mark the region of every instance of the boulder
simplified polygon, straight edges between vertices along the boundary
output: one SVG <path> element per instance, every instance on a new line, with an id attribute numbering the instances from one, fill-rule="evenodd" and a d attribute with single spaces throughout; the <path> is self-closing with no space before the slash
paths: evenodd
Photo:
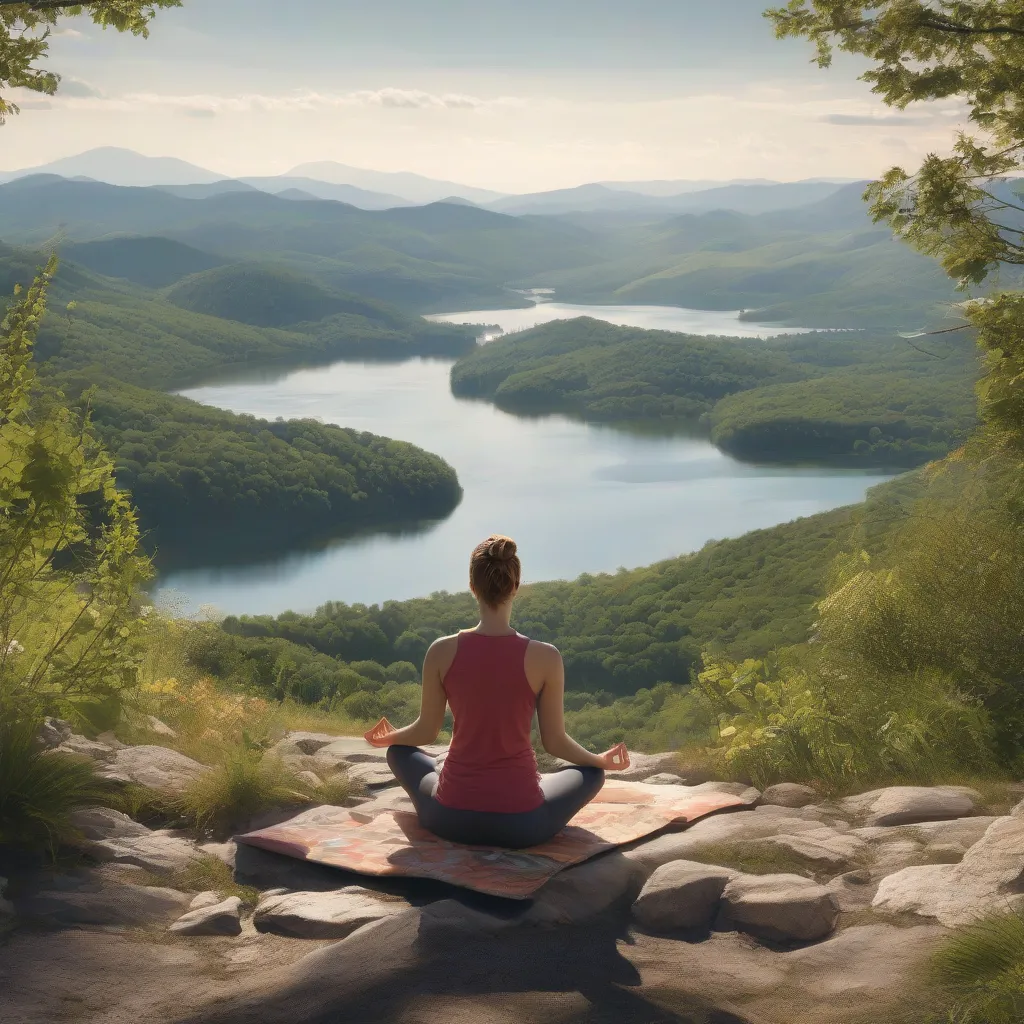
<path id="1" fill-rule="evenodd" d="M 856 817 L 863 817 L 865 826 L 896 826 L 932 821 L 963 818 L 973 815 L 982 799 L 979 793 L 960 787 L 929 787 L 897 786 L 872 791 L 839 801 L 839 808 Z"/>
<path id="2" fill-rule="evenodd" d="M 639 864 L 628 859 L 618 850 L 611 850 L 583 863 L 562 871 L 550 879 L 535 895 L 529 908 L 519 920 L 524 924 L 535 925 L 546 928 L 580 924 L 627 907 L 634 901 L 644 882 L 645 874 Z"/>
<path id="3" fill-rule="evenodd" d="M 208 770 L 206 766 L 178 752 L 165 747 L 144 745 L 126 747 L 115 752 L 115 756 L 106 769 L 100 771 L 100 775 L 115 781 L 128 782 L 156 790 L 179 794 L 192 782 Z"/>
<path id="4" fill-rule="evenodd" d="M 647 881 L 632 908 L 632 915 L 642 925 L 657 932 L 679 929 L 705 929 L 710 927 L 716 916 L 723 891 L 726 885 L 737 873 L 729 869 L 683 860 L 670 862 L 656 869 Z"/>
<path id="5" fill-rule="evenodd" d="M 1024 800 L 1022 800 L 1014 807 L 1010 813 L 1012 817 L 1017 817 L 1024 818 Z"/>
<path id="6" fill-rule="evenodd" d="M 646 781 L 650 776 L 665 772 L 676 772 L 678 768 L 678 754 L 674 752 L 647 754 L 630 752 L 630 759 L 631 763 L 628 769 L 607 772 L 607 778 L 629 781 Z"/>
<path id="7" fill-rule="evenodd" d="M 356 886 L 348 886 L 332 892 L 293 892 L 262 899 L 255 911 L 253 921 L 257 931 L 310 939 L 343 939 L 362 926 L 406 911 L 409 905 L 403 901 L 381 898 L 379 894 Z"/>
<path id="8" fill-rule="evenodd" d="M 200 907 L 189 911 L 170 925 L 168 930 L 175 934 L 199 936 L 208 935 L 239 935 L 242 930 L 240 915 L 241 900 L 237 897 L 229 897 L 221 902 L 208 906 Z"/>
<path id="9" fill-rule="evenodd" d="M 646 784 L 661 785 L 685 785 L 685 780 L 680 776 L 675 774 L 664 772 L 650 776 L 644 780 Z"/>
<path id="10" fill-rule="evenodd" d="M 54 749 L 71 737 L 73 730 L 71 723 L 64 720 L 51 717 L 45 717 L 36 737 L 37 744 L 45 749 Z"/>
<path id="11" fill-rule="evenodd" d="M 958 927 L 992 913 L 1023 909 L 1024 902 L 1024 818 L 1007 816 L 995 820 L 980 840 L 969 848 L 960 863 L 908 867 L 883 879 L 872 904 L 874 909 L 891 913 L 911 913 L 934 919 L 948 927 Z"/>
<path id="12" fill-rule="evenodd" d="M 779 783 L 764 790 L 762 794 L 762 800 L 764 804 L 793 808 L 801 808 L 815 802 L 818 798 L 817 793 L 810 787 L 794 783 Z"/>
<path id="13" fill-rule="evenodd" d="M 705 793 L 718 793 L 736 796 L 744 800 L 749 806 L 754 807 L 761 802 L 761 792 L 755 788 L 742 783 L 732 782 L 710 781 L 698 785 L 687 787 L 689 792 L 696 794 Z"/>
<path id="14" fill-rule="evenodd" d="M 865 841 L 848 833 L 842 833 L 827 827 L 820 827 L 794 835 L 780 835 L 758 840 L 759 844 L 785 850 L 822 869 L 834 871 L 843 870 L 856 861 L 868 858 L 871 848 Z"/>
<path id="15" fill-rule="evenodd" d="M 398 785 L 397 779 L 385 761 L 372 761 L 374 762 L 357 763 L 348 768 L 347 776 L 353 783 L 369 788 L 388 787 Z"/>
<path id="16" fill-rule="evenodd" d="M 222 901 L 222 897 L 217 891 L 206 891 L 198 894 L 191 900 L 188 908 L 190 911 L 205 908 L 216 905 Z"/>
<path id="17" fill-rule="evenodd" d="M 176 738 L 177 734 L 175 730 L 153 715 L 147 715 L 145 719 L 146 726 L 149 731 L 155 734 L 169 738 Z"/>
<path id="18" fill-rule="evenodd" d="M 839 915 L 838 901 L 826 888 L 798 875 L 779 874 L 775 875 L 739 875 L 728 882 L 722 893 L 723 920 L 756 937 L 783 942 L 799 941 L 805 942 L 823 939 L 834 931 Z"/>
<path id="19" fill-rule="evenodd" d="M 92 740 L 80 735 L 73 734 L 58 746 L 52 749 L 54 753 L 68 753 L 90 758 L 100 764 L 109 764 L 115 757 L 115 750 L 106 744 Z"/>
<path id="20" fill-rule="evenodd" d="M 911 840 L 928 844 L 935 843 L 956 843 L 967 848 L 979 841 L 988 829 L 997 819 L 992 816 L 976 816 L 945 821 L 923 822 L 908 826 L 884 827 L 864 827 L 851 830 L 853 834 L 869 842 L 875 843 L 879 841 L 888 842 L 896 839 Z"/>
<path id="21" fill-rule="evenodd" d="M 184 893 L 168 888 L 115 883 L 105 885 L 96 892 L 85 889 L 45 890 L 14 902 L 18 912 L 24 916 L 55 926 L 74 926 L 79 925 L 140 927 L 155 924 L 166 924 L 178 917 L 189 902 L 189 897 Z"/>
<path id="22" fill-rule="evenodd" d="M 846 872 L 829 880 L 824 887 L 835 897 L 842 913 L 866 912 L 870 907 L 877 890 L 878 884 L 871 872 L 865 869 L 859 869 Z"/>
<path id="23" fill-rule="evenodd" d="M 228 841 L 223 843 L 210 843 L 200 844 L 197 848 L 201 854 L 214 857 L 226 864 L 230 867 L 234 869 L 236 854 L 236 844 L 232 841 Z"/>
<path id="24" fill-rule="evenodd" d="M 156 874 L 167 874 L 180 870 L 201 854 L 192 842 L 166 831 L 153 831 L 133 821 L 125 815 L 111 809 L 95 807 L 75 811 L 71 817 L 72 824 L 84 837 L 75 843 L 81 849 L 100 861 L 134 865 Z"/>
<path id="25" fill-rule="evenodd" d="M 314 790 L 320 788 L 323 784 L 322 779 L 315 773 L 308 770 L 297 772 L 297 778 Z"/>

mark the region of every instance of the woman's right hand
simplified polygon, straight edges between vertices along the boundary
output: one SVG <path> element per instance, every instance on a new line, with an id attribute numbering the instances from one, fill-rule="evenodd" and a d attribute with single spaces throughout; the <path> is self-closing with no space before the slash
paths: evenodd
<path id="1" fill-rule="evenodd" d="M 601 762 L 600 767 L 607 771 L 619 771 L 629 768 L 631 764 L 629 754 L 624 743 L 620 743 L 615 746 L 603 754 L 599 755 Z"/>

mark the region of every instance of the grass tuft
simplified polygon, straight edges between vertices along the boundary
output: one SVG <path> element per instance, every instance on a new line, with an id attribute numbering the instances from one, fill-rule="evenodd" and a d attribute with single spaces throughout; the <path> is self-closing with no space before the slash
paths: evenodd
<path id="1" fill-rule="evenodd" d="M 260 899 L 260 892 L 258 888 L 238 884 L 234 879 L 232 869 L 222 861 L 212 856 L 203 856 L 190 862 L 188 866 L 174 874 L 169 883 L 165 881 L 161 884 L 168 884 L 177 889 L 192 893 L 215 891 L 224 898 L 235 896 L 239 897 L 245 907 L 254 907 Z"/>

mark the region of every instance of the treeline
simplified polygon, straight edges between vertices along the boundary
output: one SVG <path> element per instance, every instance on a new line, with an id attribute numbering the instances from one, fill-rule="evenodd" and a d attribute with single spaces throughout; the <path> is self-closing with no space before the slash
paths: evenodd
<path id="1" fill-rule="evenodd" d="M 735 456 L 766 461 L 806 460 L 911 467 L 942 456 L 962 443 L 977 421 L 972 387 L 978 360 L 969 344 L 950 342 L 940 354 L 923 352 L 890 335 L 857 332 L 813 333 L 765 341 L 724 338 L 696 338 L 681 334 L 616 327 L 587 317 L 548 324 L 483 345 L 458 361 L 451 370 L 451 388 L 456 395 L 487 399 L 512 412 L 564 413 L 595 421 L 688 423 L 709 428 L 713 442 Z"/>
<path id="2" fill-rule="evenodd" d="M 846 539 L 851 512 L 841 509 L 730 540 L 709 543 L 698 553 L 615 574 L 583 575 L 576 580 L 538 583 L 523 587 L 515 606 L 514 626 L 528 636 L 558 645 L 566 662 L 567 689 L 605 702 L 663 683 L 686 685 L 704 647 L 712 643 L 728 652 L 766 652 L 779 645 L 804 640 L 813 617 L 811 609 L 836 542 Z M 370 606 L 327 602 L 312 615 L 228 616 L 222 630 L 238 637 L 285 640 L 344 662 L 372 661 L 385 665 L 403 661 L 418 665 L 433 640 L 476 622 L 476 605 L 470 594 L 441 592 L 426 598 Z"/>
<path id="3" fill-rule="evenodd" d="M 335 533 L 362 526 L 440 517 L 449 514 L 462 498 L 456 472 L 445 461 L 410 444 L 311 420 L 269 421 L 211 408 L 181 397 L 160 394 L 107 378 L 98 384 L 81 376 L 64 380 L 65 394 L 82 410 L 88 404 L 97 433 L 114 458 L 118 485 L 130 489 L 143 526 L 160 546 L 215 542 L 239 545 L 272 535 L 278 543 L 315 533 Z"/>

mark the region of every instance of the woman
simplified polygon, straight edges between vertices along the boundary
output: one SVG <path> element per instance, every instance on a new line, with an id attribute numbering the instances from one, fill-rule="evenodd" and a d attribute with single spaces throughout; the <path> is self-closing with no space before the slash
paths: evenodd
<path id="1" fill-rule="evenodd" d="M 479 605 L 480 620 L 475 628 L 435 640 L 424 658 L 421 714 L 415 723 L 397 731 L 384 718 L 364 736 L 373 746 L 388 748 L 387 762 L 415 805 L 422 826 L 442 838 L 464 844 L 524 848 L 539 845 L 554 837 L 603 787 L 605 770 L 625 769 L 631 763 L 623 743 L 600 755 L 588 751 L 566 735 L 563 715 L 564 667 L 556 647 L 528 639 L 510 626 L 511 607 L 522 577 L 514 540 L 494 535 L 474 548 L 470 562 L 470 587 Z M 537 711 L 544 750 L 576 766 L 541 778 L 530 738 L 533 711 Z M 454 718 L 453 739 L 442 769 L 418 745 L 434 742 L 443 724 L 446 706 L 450 704 Z"/>

